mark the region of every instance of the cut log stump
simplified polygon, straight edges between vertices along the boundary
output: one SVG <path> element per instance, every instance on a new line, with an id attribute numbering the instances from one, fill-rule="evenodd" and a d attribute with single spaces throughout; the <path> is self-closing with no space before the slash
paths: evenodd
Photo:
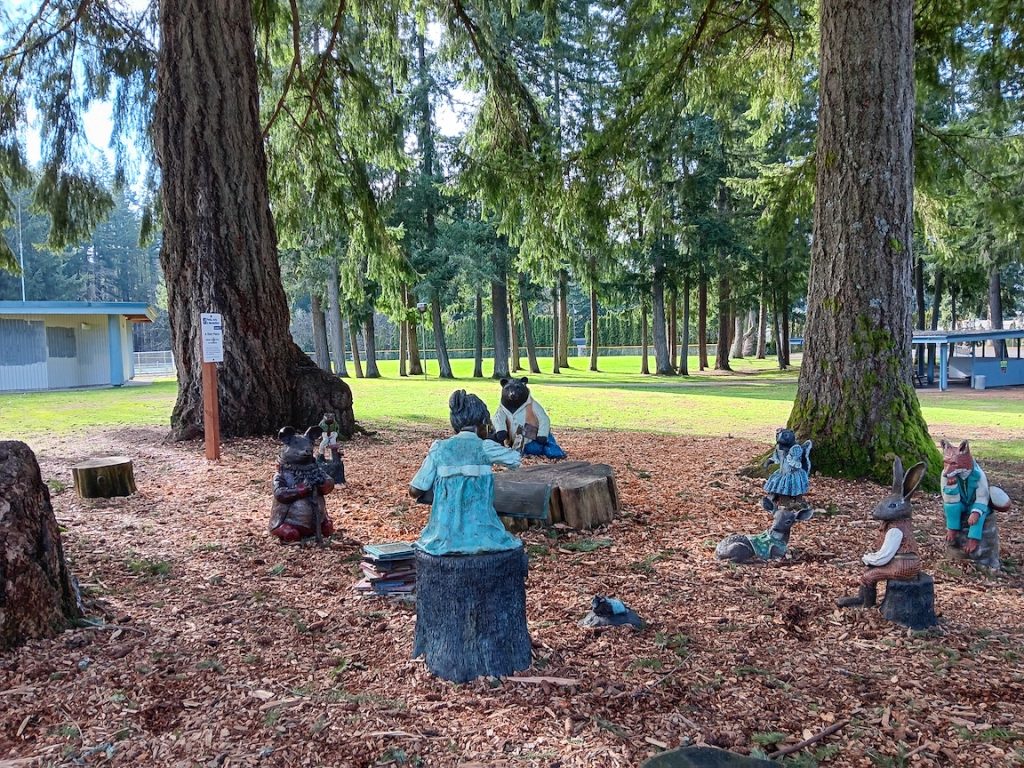
<path id="1" fill-rule="evenodd" d="M 132 461 L 123 455 L 91 459 L 72 466 L 72 472 L 75 488 L 81 498 L 108 498 L 118 496 L 128 496 L 136 492 Z"/>
<path id="2" fill-rule="evenodd" d="M 607 465 L 577 461 L 536 465 L 515 471 L 495 474 L 495 509 L 509 528 L 514 531 L 524 529 L 532 520 L 543 524 L 563 523 L 574 529 L 589 529 L 611 521 L 620 508 L 617 486 L 612 468 Z"/>
<path id="3" fill-rule="evenodd" d="M 888 620 L 918 630 L 924 629 L 939 624 L 934 609 L 934 579 L 928 574 L 921 573 L 915 579 L 906 581 L 896 580 L 887 581 L 885 595 L 879 607 L 880 613 Z"/>
<path id="4" fill-rule="evenodd" d="M 528 563 L 524 549 L 474 555 L 456 555 L 436 556 L 416 551 L 416 622 L 413 658 L 424 656 L 428 669 L 436 676 L 456 682 L 466 682 L 481 676 L 505 676 L 529 668 L 531 661 L 531 644 L 526 621 L 525 585 Z"/>

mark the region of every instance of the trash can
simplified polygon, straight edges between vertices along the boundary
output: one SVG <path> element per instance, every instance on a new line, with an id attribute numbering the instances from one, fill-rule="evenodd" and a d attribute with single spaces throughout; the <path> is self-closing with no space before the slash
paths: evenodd
<path id="1" fill-rule="evenodd" d="M 980 390 L 984 390 L 986 387 L 986 375 L 974 375 L 972 381 L 972 385 L 973 389 Z"/>

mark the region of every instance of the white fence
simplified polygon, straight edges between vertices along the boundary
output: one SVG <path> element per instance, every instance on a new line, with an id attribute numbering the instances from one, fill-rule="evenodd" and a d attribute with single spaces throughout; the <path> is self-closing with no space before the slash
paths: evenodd
<path id="1" fill-rule="evenodd" d="M 176 371 L 172 351 L 153 351 L 151 352 L 134 352 L 134 372 L 136 376 L 174 375 Z"/>

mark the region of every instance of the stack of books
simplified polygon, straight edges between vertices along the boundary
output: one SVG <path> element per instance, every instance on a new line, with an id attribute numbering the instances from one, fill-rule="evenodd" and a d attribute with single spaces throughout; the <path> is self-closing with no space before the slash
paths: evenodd
<path id="1" fill-rule="evenodd" d="M 355 584 L 355 589 L 363 594 L 380 595 L 395 595 L 410 594 L 415 591 L 415 555 L 411 545 L 404 542 L 372 544 L 363 546 L 363 556 L 360 565 L 364 577 Z"/>

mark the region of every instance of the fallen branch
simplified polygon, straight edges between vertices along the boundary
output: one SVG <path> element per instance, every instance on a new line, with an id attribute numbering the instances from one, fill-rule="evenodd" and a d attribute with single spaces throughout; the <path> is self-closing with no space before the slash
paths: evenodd
<path id="1" fill-rule="evenodd" d="M 777 750 L 768 756 L 771 759 L 777 759 L 786 755 L 794 753 L 823 739 L 839 730 L 851 722 L 847 719 L 837 722 L 822 730 L 808 738 L 794 745 Z"/>
<path id="2" fill-rule="evenodd" d="M 517 676 L 507 676 L 504 680 L 529 684 L 542 684 L 546 683 L 554 685 L 569 686 L 574 686 L 579 684 L 579 680 L 567 678 L 539 676 L 534 677 L 526 676 L 519 677 Z"/>

